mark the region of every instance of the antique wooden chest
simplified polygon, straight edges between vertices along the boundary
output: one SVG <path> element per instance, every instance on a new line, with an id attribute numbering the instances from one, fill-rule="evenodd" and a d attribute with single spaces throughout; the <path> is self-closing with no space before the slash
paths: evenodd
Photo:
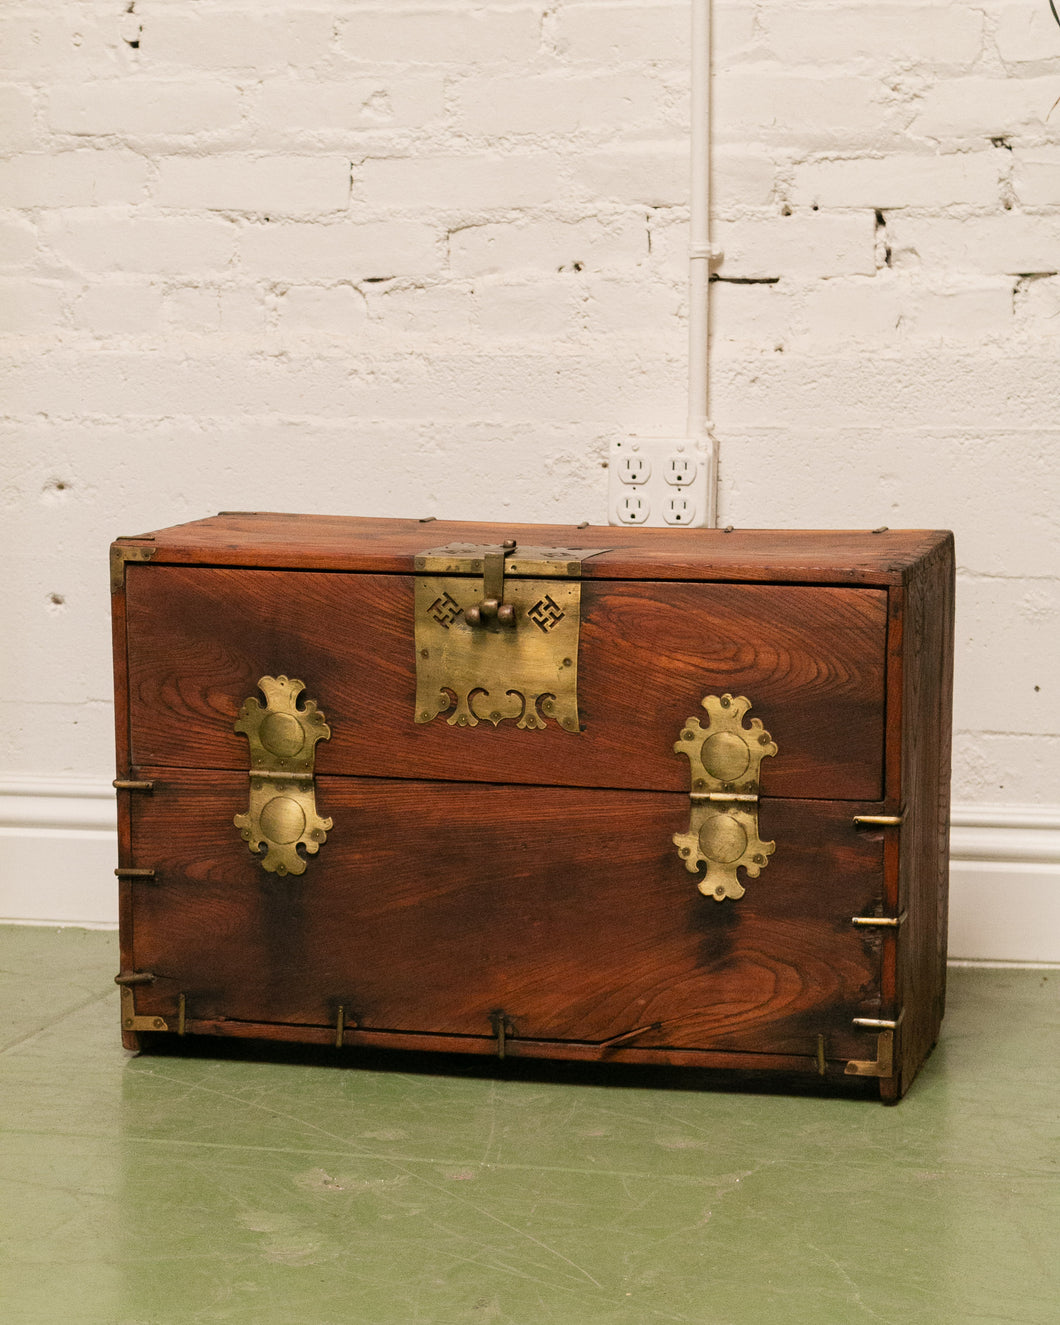
<path id="1" fill-rule="evenodd" d="M 119 805 L 122 1029 L 129 1048 L 151 1033 L 255 1037 L 334 1044 L 876 1078 L 884 1099 L 900 1098 L 936 1040 L 944 1002 L 953 589 L 952 537 L 940 532 L 783 532 L 484 525 L 227 512 L 214 518 L 115 542 L 112 551 Z"/>

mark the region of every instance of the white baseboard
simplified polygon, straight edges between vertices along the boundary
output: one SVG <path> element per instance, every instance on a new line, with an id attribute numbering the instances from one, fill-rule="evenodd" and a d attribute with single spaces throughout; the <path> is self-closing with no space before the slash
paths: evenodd
<path id="1" fill-rule="evenodd" d="M 954 806 L 951 845 L 950 957 L 965 961 L 1060 964 L 1060 807 Z M 26 778 L 0 780 L 0 922 L 111 928 L 117 923 L 115 879 L 116 850 L 114 794 L 109 785 L 82 781 Z"/>

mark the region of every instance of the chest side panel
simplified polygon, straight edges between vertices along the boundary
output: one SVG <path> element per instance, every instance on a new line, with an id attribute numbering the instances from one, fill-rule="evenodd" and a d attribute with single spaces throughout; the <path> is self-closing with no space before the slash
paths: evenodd
<path id="1" fill-rule="evenodd" d="M 852 1017 L 880 1015 L 879 946 L 872 934 L 850 925 L 852 915 L 871 914 L 881 903 L 881 839 L 854 828 L 849 803 L 772 801 L 762 812 L 763 829 L 778 841 L 778 853 L 737 906 L 703 897 L 673 851 L 671 837 L 687 820 L 687 800 L 676 795 L 320 778 L 319 803 L 335 824 L 326 847 L 299 878 L 266 875 L 233 834 L 231 819 L 245 795 L 245 782 L 227 773 L 195 778 L 150 769 L 155 791 L 134 803 L 138 858 L 154 867 L 156 879 L 135 888 L 133 967 L 156 978 L 135 992 L 139 1012 L 170 1017 L 182 993 L 188 1019 L 321 1026 L 334 1023 L 338 1006 L 362 1029 L 476 1037 L 491 1035 L 491 1015 L 502 1010 L 516 1039 L 605 1044 L 618 1039 L 642 1046 L 814 1055 L 822 1034 L 830 1057 L 854 1057 L 864 1045 L 852 1031 Z"/>
<path id="2" fill-rule="evenodd" d="M 673 742 L 706 693 L 746 694 L 781 751 L 762 766 L 762 794 L 778 797 L 879 799 L 882 793 L 886 619 L 886 591 L 861 588 L 614 581 L 583 583 L 578 673 L 580 732 L 520 730 L 510 723 L 454 729 L 443 715 L 422 726 L 414 722 L 416 689 L 413 579 L 405 576 L 146 565 L 127 569 L 129 691 L 132 761 L 135 766 L 235 769 L 245 765 L 246 745 L 232 730 L 237 714 L 263 674 L 297 676 L 325 713 L 334 735 L 316 751 L 319 773 L 687 791 L 687 764 L 673 755 Z"/>

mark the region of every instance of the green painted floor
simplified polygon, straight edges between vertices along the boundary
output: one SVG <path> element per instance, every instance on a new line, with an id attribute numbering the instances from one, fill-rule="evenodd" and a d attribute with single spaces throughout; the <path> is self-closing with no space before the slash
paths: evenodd
<path id="1" fill-rule="evenodd" d="M 1060 1320 L 1060 1000 L 1060 971 L 954 970 L 942 1042 L 904 1102 L 893 1108 L 860 1099 L 704 1090 L 699 1076 L 622 1074 L 466 1060 L 359 1059 L 326 1051 L 287 1051 L 282 1057 L 213 1042 L 210 1055 L 127 1055 L 119 1044 L 114 934 L 5 927 L 0 936 L 0 1315 L 6 1325 L 353 1325 L 456 1325 L 649 1325 L 654 1322 L 954 1325 L 982 1322 L 1054 1325 Z"/>

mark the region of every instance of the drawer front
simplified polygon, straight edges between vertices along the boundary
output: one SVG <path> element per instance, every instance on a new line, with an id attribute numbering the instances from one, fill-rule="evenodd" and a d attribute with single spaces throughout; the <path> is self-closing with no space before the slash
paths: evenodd
<path id="1" fill-rule="evenodd" d="M 326 716 L 333 737 L 316 748 L 318 773 L 688 792 L 688 762 L 673 753 L 674 742 L 707 693 L 745 695 L 779 748 L 761 767 L 762 793 L 779 798 L 876 800 L 882 798 L 887 597 L 885 589 L 716 583 L 586 582 L 581 587 L 581 627 L 577 661 L 580 732 L 565 731 L 552 722 L 536 731 L 482 721 L 475 728 L 450 726 L 444 714 L 422 725 L 415 721 L 414 581 L 406 576 L 142 565 L 127 567 L 127 644 L 132 764 L 140 766 L 239 770 L 247 765 L 246 740 L 232 731 L 237 714 L 262 675 L 297 677 Z"/>
<path id="2" fill-rule="evenodd" d="M 256 1022 L 282 1027 L 327 1027 L 343 1007 L 347 1024 L 366 1030 L 468 1038 L 469 1044 L 494 1034 L 498 1014 L 514 1040 L 635 1048 L 815 1055 L 822 1035 L 829 1058 L 862 1058 L 867 1044 L 851 1020 L 881 1015 L 880 932 L 856 927 L 850 918 L 879 913 L 883 899 L 883 847 L 880 832 L 855 828 L 849 803 L 774 801 L 761 807 L 762 834 L 777 841 L 776 854 L 738 903 L 702 897 L 674 850 L 671 837 L 687 824 L 688 799 L 673 794 L 436 784 L 319 777 L 317 802 L 335 825 L 303 876 L 282 878 L 263 872 L 231 823 L 246 802 L 246 778 L 227 774 L 184 776 L 148 769 L 155 790 L 130 798 L 132 863 L 156 875 L 128 884 L 126 967 L 156 977 L 134 990 L 137 1014 L 172 1019 L 182 994 L 189 1030 Z"/>

